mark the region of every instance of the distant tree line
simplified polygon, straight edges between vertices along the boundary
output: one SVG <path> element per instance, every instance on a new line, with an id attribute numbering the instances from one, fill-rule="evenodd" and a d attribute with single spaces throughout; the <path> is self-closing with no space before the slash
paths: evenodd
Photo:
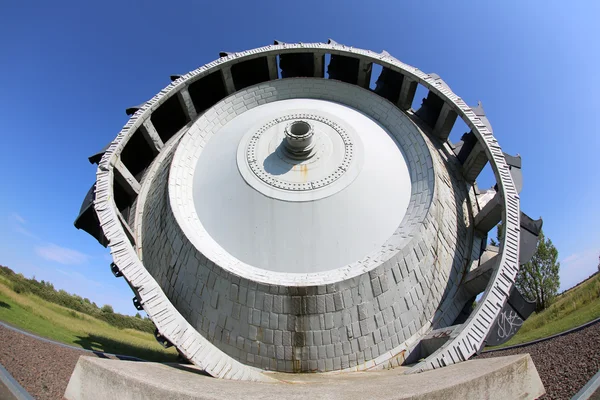
<path id="1" fill-rule="evenodd" d="M 4 277 L 11 283 L 12 289 L 16 292 L 21 294 L 30 293 L 50 302 L 88 315 L 106 322 L 115 327 L 123 329 L 133 329 L 144 332 L 154 333 L 155 327 L 149 318 L 142 318 L 138 312 L 135 317 L 116 313 L 111 305 L 106 305 L 99 307 L 87 298 L 83 298 L 77 295 L 68 293 L 64 290 L 56 290 L 51 282 L 37 281 L 34 277 L 29 279 L 5 266 L 0 266 L 0 276 Z"/>

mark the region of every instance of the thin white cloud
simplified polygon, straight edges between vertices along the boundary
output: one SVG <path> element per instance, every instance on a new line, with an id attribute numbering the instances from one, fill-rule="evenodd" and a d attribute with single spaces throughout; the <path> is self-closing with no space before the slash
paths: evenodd
<path id="1" fill-rule="evenodd" d="M 51 243 L 43 246 L 39 246 L 35 248 L 35 252 L 41 257 L 47 260 L 56 262 L 67 265 L 78 265 L 88 262 L 89 256 L 76 250 L 63 247 Z"/>
<path id="2" fill-rule="evenodd" d="M 104 286 L 99 282 L 88 278 L 84 275 L 76 271 L 66 271 L 62 269 L 57 268 L 56 271 L 60 273 L 69 277 L 69 278 L 77 280 L 79 282 L 87 284 L 85 285 L 89 285 L 100 288 Z"/>
<path id="3" fill-rule="evenodd" d="M 40 238 L 36 235 L 24 227 L 20 225 L 17 225 L 12 228 L 15 230 L 15 231 L 21 234 L 36 240 L 40 240 Z"/>
<path id="4" fill-rule="evenodd" d="M 11 219 L 19 223 L 20 224 L 25 224 L 26 222 L 26 221 L 22 216 L 17 213 L 12 213 L 10 216 Z"/>
<path id="5" fill-rule="evenodd" d="M 600 254 L 600 249 L 590 249 L 569 255 L 560 261 L 560 282 L 561 290 L 567 289 L 575 285 L 588 277 L 598 270 L 598 257 Z"/>
<path id="6" fill-rule="evenodd" d="M 581 254 L 575 253 L 567 257 L 560 261 L 561 263 L 565 263 L 566 264 L 571 263 L 581 257 Z"/>
<path id="7" fill-rule="evenodd" d="M 8 217 L 10 225 L 14 231 L 28 237 L 37 240 L 41 239 L 36 235 L 27 229 L 25 226 L 28 222 L 19 214 L 13 211 Z"/>

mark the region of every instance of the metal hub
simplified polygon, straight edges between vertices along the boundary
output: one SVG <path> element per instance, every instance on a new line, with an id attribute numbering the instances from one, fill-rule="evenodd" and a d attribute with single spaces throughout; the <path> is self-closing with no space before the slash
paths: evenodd
<path id="1" fill-rule="evenodd" d="M 285 129 L 285 135 L 284 148 L 290 157 L 300 160 L 304 160 L 313 156 L 314 154 L 313 150 L 315 146 L 314 134 L 314 130 L 311 124 L 305 121 L 299 120 L 300 121 L 295 121 L 287 125 Z"/>
<path id="2" fill-rule="evenodd" d="M 302 192 L 311 191 L 325 187 L 334 183 L 350 169 L 356 158 L 356 142 L 350 128 L 321 113 L 290 113 L 270 120 L 255 131 L 249 132 L 247 140 L 241 140 L 240 147 L 245 155 L 245 164 L 238 163 L 241 173 L 245 168 L 244 164 L 252 171 L 253 176 L 269 186 L 280 190 L 292 192 Z"/>

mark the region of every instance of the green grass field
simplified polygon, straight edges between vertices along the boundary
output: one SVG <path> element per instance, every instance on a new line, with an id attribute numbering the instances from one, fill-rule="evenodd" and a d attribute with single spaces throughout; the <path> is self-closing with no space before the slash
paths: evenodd
<path id="1" fill-rule="evenodd" d="M 552 305 L 545 310 L 539 313 L 535 313 L 526 320 L 521 328 L 514 337 L 504 344 L 493 348 L 499 348 L 527 342 L 560 333 L 600 317 L 600 274 L 597 275 L 573 289 L 559 296 Z"/>
<path id="2" fill-rule="evenodd" d="M 155 340 L 151 334 L 131 329 L 120 329 L 88 315 L 52 303 L 30 294 L 19 294 L 12 290 L 11 282 L 0 276 L 0 320 L 35 334 L 54 340 L 86 349 L 139 357 L 147 360 L 168 362 L 177 360 L 177 353 L 174 348 L 164 349 Z M 560 333 L 600 317 L 600 273 L 584 283 L 560 296 L 549 308 L 528 318 L 515 336 L 501 347 L 522 343 Z"/>
<path id="3" fill-rule="evenodd" d="M 19 294 L 13 291 L 6 280 L 0 278 L 0 320 L 19 328 L 41 336 L 64 343 L 90 350 L 133 356 L 152 361 L 172 362 L 177 359 L 177 353 L 174 348 L 164 349 L 156 342 L 152 334 L 130 329 L 118 329 L 105 322 L 76 311 L 51 303 L 30 294 Z"/>

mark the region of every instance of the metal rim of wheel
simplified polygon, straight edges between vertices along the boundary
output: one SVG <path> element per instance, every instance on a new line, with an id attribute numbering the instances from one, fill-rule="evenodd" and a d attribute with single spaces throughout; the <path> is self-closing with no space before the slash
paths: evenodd
<path id="1" fill-rule="evenodd" d="M 177 97 L 182 104 L 189 101 L 188 88 L 195 82 L 215 72 L 222 74 L 228 94 L 221 104 L 245 91 L 277 88 L 279 83 L 303 78 L 277 79 L 277 57 L 310 53 L 318 60 L 325 60 L 325 54 L 358 60 L 359 74 L 357 85 L 325 79 L 330 85 L 349 86 L 365 92 L 364 96 L 378 96 L 367 90 L 364 73 L 372 62 L 403 77 L 399 101 L 394 104 L 382 98 L 383 107 L 394 107 L 404 114 L 411 106 L 405 101 L 419 84 L 444 102 L 435 121 L 427 130 L 443 144 L 446 140 L 449 130 L 447 122 L 457 117 L 461 118 L 474 134 L 480 151 L 476 160 L 473 155 L 469 171 L 463 164 L 464 179 L 471 184 L 482 169 L 476 163 L 489 162 L 497 181 L 497 197 L 500 202 L 505 233 L 491 277 L 480 302 L 465 322 L 459 325 L 440 348 L 413 367 L 412 371 L 420 371 L 444 366 L 468 359 L 481 347 L 490 328 L 506 300 L 519 268 L 520 222 L 519 196 L 505 158 L 484 116 L 453 93 L 437 75 L 424 73 L 397 60 L 388 54 L 357 49 L 332 42 L 327 44 L 278 44 L 227 55 L 178 78 L 139 108 L 103 154 L 98 167 L 94 206 L 103 233 L 109 242 L 115 265 L 133 289 L 140 304 L 155 324 L 160 334 L 190 360 L 214 376 L 231 379 L 252 380 L 270 380 L 261 370 L 288 370 L 285 365 L 290 360 L 295 370 L 302 370 L 302 358 L 282 353 L 283 368 L 255 364 L 249 359 L 237 360 L 234 352 L 227 347 L 214 345 L 214 327 L 210 320 L 207 338 L 172 303 L 155 277 L 150 274 L 140 258 L 140 244 L 141 220 L 135 222 L 135 229 L 128 228 L 115 201 L 115 181 L 128 182 L 131 189 L 136 192 L 138 204 L 144 204 L 142 197 L 148 195 L 120 161 L 120 154 L 137 129 L 147 129 L 154 112 L 169 99 Z M 337 284 L 362 279 L 381 283 L 386 272 L 393 276 L 393 266 L 379 268 L 374 264 L 366 267 L 355 264 L 317 273 L 314 278 L 287 274 L 288 281 L 279 281 L 281 286 L 289 287 L 290 302 L 315 290 L 314 297 L 330 295 L 337 303 L 339 292 L 343 302 L 343 291 L 335 292 Z M 261 270 L 235 269 L 236 262 L 220 249 L 209 243 L 204 248 L 215 250 L 209 259 L 212 268 L 222 268 L 229 263 L 232 269 L 225 268 L 221 274 L 230 278 L 232 288 L 240 277 L 249 281 L 251 287 L 274 286 L 273 278 L 277 273 Z M 206 126 L 196 125 L 196 135 L 190 127 L 216 109 L 212 106 L 178 132 L 162 146 L 147 174 L 158 174 L 160 160 L 172 156 L 176 161 L 184 153 L 178 145 L 179 141 L 198 139 Z M 231 71 L 235 65 L 264 58 L 269 66 L 270 79 L 236 90 Z M 334 368 L 340 370 L 360 370 L 386 365 L 397 356 L 402 345 L 407 349 L 432 327 L 430 320 L 417 332 L 411 333 L 404 343 L 353 366 Z M 171 207 L 180 226 L 172 229 L 182 229 L 185 237 L 186 225 L 176 211 L 180 199 L 174 191 L 169 191 Z M 170 176 L 169 187 L 178 185 Z M 210 144 L 199 140 L 198 147 Z M 143 209 L 135 211 L 137 215 L 143 214 Z M 327 282 L 321 290 L 320 281 Z M 361 305 L 352 303 L 354 310 Z M 288 194 L 294 191 L 284 187 Z M 176 171 L 172 164 L 170 173 Z M 313 307 L 302 303 L 301 307 Z"/>

